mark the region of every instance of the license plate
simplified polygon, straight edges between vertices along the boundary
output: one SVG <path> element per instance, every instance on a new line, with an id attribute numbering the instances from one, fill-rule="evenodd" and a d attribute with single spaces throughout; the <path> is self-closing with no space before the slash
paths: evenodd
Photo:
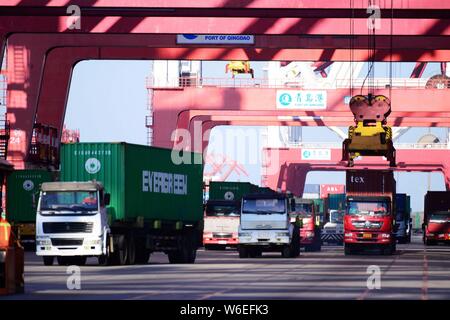
<path id="1" fill-rule="evenodd" d="M 368 238 L 372 238 L 372 235 L 369 233 L 364 233 L 363 236 L 363 238 L 368 239 Z"/>
<path id="2" fill-rule="evenodd" d="M 227 241 L 221 240 L 217 242 L 220 244 L 227 244 Z"/>

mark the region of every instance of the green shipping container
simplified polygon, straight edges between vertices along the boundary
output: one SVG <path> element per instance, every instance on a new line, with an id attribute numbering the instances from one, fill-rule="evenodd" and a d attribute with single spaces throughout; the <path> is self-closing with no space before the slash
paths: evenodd
<path id="1" fill-rule="evenodd" d="M 45 170 L 15 170 L 7 178 L 6 209 L 7 220 L 13 223 L 34 223 L 36 219 L 36 213 L 35 202 L 37 205 L 38 196 L 37 192 L 38 192 L 42 183 L 47 182 L 54 181 L 56 173 Z"/>
<path id="2" fill-rule="evenodd" d="M 172 150 L 125 143 L 78 143 L 61 145 L 61 181 L 82 181 L 97 180 L 104 185 L 106 192 L 112 194 L 108 213 L 112 222 L 123 221 L 135 221 L 139 217 L 143 217 L 145 221 L 154 220 L 184 221 L 195 222 L 203 220 L 203 205 L 202 201 L 203 185 L 203 166 L 200 154 L 185 152 L 180 155 L 192 164 L 175 164 L 172 160 Z"/>
<path id="3" fill-rule="evenodd" d="M 327 203 L 327 208 L 330 210 L 345 210 L 345 205 L 346 195 L 344 194 L 329 194 L 327 199 L 328 205 Z"/>
<path id="4" fill-rule="evenodd" d="M 255 185 L 248 182 L 210 182 L 209 191 L 209 200 L 234 200 L 239 201 L 244 195 L 257 192 L 259 189 L 259 187 Z"/>

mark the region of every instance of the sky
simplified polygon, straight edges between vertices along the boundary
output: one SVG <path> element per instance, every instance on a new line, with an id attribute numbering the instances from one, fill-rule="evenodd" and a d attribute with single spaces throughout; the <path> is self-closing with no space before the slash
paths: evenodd
<path id="1" fill-rule="evenodd" d="M 147 144 L 147 130 L 145 126 L 145 118 L 148 113 L 146 79 L 151 73 L 152 61 L 85 61 L 78 63 L 74 70 L 70 88 L 65 120 L 66 126 L 70 129 L 80 129 L 81 142 L 117 142 L 122 141 L 139 144 Z M 428 184 L 428 173 L 396 173 L 398 192 L 411 194 L 413 211 L 421 211 L 423 206 L 423 197 L 427 190 Z M 340 142 L 339 138 L 327 128 L 319 127 L 304 127 L 302 131 L 303 142 Z M 306 183 L 317 184 L 322 183 L 345 184 L 345 174 L 340 172 L 328 172 L 325 180 L 322 172 L 313 172 L 308 175 Z M 204 77 L 230 77 L 224 73 L 226 61 L 204 61 L 202 67 Z M 254 164 L 245 166 L 249 176 L 232 174 L 229 180 L 233 181 L 249 181 L 255 184 L 260 184 L 260 164 L 259 160 Z M 429 128 L 412 129 L 400 138 L 399 142 L 417 142 L 418 138 L 429 131 Z M 408 77 L 414 65 L 405 63 L 401 65 L 395 63 L 392 67 L 394 77 Z M 444 180 L 442 175 L 438 173 L 431 173 L 431 190 L 444 190 Z M 235 127 L 218 127 L 213 130 L 210 140 L 214 141 L 216 137 L 225 136 L 232 130 L 245 128 Z M 376 64 L 375 75 L 379 77 L 389 77 L 388 64 Z M 264 78 L 264 62 L 252 62 L 256 78 Z M 430 64 L 424 72 L 424 78 L 440 72 L 438 64 Z M 444 142 L 447 134 L 446 129 L 434 128 L 430 130 Z M 244 153 L 247 147 L 238 140 L 235 146 L 236 154 Z M 210 146 L 210 150 L 220 149 L 220 144 L 213 142 Z M 367 65 L 362 69 L 362 75 L 367 71 Z M 259 140 L 256 149 L 262 147 Z"/>

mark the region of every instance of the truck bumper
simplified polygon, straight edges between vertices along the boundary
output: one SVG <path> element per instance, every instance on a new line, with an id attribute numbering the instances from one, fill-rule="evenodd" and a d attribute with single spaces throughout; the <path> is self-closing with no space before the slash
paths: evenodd
<path id="1" fill-rule="evenodd" d="M 394 234 L 379 232 L 371 232 L 353 231 L 351 232 L 344 232 L 344 243 L 351 244 L 375 244 L 386 245 L 391 243 L 396 240 Z"/>
<path id="2" fill-rule="evenodd" d="M 342 243 L 344 239 L 344 234 L 340 233 L 341 234 L 333 233 L 322 233 L 321 235 L 321 239 L 323 242 L 332 243 Z"/>
<path id="3" fill-rule="evenodd" d="M 78 237 L 53 237 L 36 237 L 36 255 L 41 256 L 99 256 L 103 254 L 103 242 L 101 237 L 86 237 L 82 238 Z"/>
<path id="4" fill-rule="evenodd" d="M 203 244 L 206 245 L 223 245 L 236 246 L 239 242 L 238 238 L 237 237 L 235 238 L 203 238 Z"/>
<path id="5" fill-rule="evenodd" d="M 239 244 L 242 245 L 261 246 L 265 246 L 269 247 L 274 246 L 278 246 L 289 245 L 290 243 L 290 238 L 288 237 L 280 237 L 265 239 L 254 239 L 250 237 L 249 238 L 245 237 L 240 237 L 239 240 Z"/>
<path id="6" fill-rule="evenodd" d="M 426 240 L 431 241 L 450 241 L 450 233 L 438 233 L 440 234 L 436 234 L 430 235 L 432 234 L 426 234 L 425 236 Z"/>

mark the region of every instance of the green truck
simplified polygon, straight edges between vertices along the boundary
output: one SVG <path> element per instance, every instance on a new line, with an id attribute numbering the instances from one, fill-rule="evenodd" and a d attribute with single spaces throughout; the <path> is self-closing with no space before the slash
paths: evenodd
<path id="1" fill-rule="evenodd" d="M 26 249 L 33 248 L 35 241 L 35 232 L 36 208 L 38 192 L 42 183 L 56 180 L 56 172 L 52 172 L 47 170 L 37 169 L 31 169 L 29 170 L 15 170 L 7 177 L 6 208 L 6 213 L 7 219 L 13 227 L 14 233 L 21 243 Z"/>
<path id="2" fill-rule="evenodd" d="M 241 202 L 242 197 L 247 194 L 255 193 L 259 191 L 259 187 L 247 182 L 210 182 L 209 189 L 209 198 L 205 206 L 203 241 L 204 248 L 208 250 L 213 249 L 225 249 L 227 246 L 236 247 L 238 243 L 238 233 Z"/>
<path id="3" fill-rule="evenodd" d="M 37 210 L 36 235 L 37 255 L 43 256 L 44 264 L 51 265 L 56 257 L 59 264 L 84 264 L 87 257 L 98 257 L 100 264 L 124 264 L 147 263 L 150 253 L 159 251 L 167 254 L 171 263 L 194 263 L 202 234 L 203 224 L 203 166 L 200 154 L 174 151 L 166 149 L 123 143 L 78 143 L 61 145 L 61 183 L 43 183 Z"/>

